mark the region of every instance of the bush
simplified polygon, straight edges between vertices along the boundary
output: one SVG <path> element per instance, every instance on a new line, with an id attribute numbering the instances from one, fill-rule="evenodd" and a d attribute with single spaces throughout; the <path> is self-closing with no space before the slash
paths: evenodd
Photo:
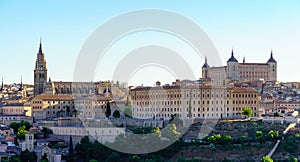
<path id="1" fill-rule="evenodd" d="M 115 118 L 119 118 L 120 116 L 120 112 L 117 110 L 116 109 L 113 113 L 113 117 Z"/>

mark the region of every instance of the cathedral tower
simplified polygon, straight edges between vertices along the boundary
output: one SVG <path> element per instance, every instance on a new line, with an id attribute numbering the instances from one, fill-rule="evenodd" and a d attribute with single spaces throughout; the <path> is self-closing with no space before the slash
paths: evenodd
<path id="1" fill-rule="evenodd" d="M 34 95 L 36 95 L 44 93 L 44 88 L 47 82 L 47 74 L 46 61 L 44 57 L 44 53 L 42 51 L 42 44 L 40 40 L 39 52 L 37 54 L 36 63 L 35 61 L 34 78 Z"/>

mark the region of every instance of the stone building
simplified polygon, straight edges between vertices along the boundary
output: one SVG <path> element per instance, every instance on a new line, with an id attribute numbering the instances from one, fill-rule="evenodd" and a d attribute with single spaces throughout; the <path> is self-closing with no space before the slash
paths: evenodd
<path id="1" fill-rule="evenodd" d="M 39 52 L 37 54 L 36 63 L 35 61 L 34 78 L 34 95 L 42 94 L 44 92 L 44 88 L 47 81 L 47 72 L 45 56 L 42 50 L 42 44 L 40 41 Z"/>
<path id="2" fill-rule="evenodd" d="M 1 110 L 1 115 L 6 116 L 12 115 L 17 116 L 23 116 L 25 115 L 24 104 L 25 103 L 19 103 L 15 102 L 17 103 L 5 103 L 1 106 L 0 104 Z"/>
<path id="3" fill-rule="evenodd" d="M 86 118 L 97 119 L 101 118 L 105 118 L 105 113 L 108 102 L 112 101 L 110 99 L 110 98 L 98 96 L 89 96 L 91 97 L 86 97 L 84 100 L 84 105 L 81 117 Z"/>
<path id="4" fill-rule="evenodd" d="M 69 95 L 56 95 L 42 94 L 34 97 L 31 101 L 31 105 L 33 113 L 33 117 L 37 120 L 52 119 L 59 117 L 62 117 L 71 116 L 77 113 L 75 109 L 74 98 L 73 96 Z"/>
<path id="5" fill-rule="evenodd" d="M 246 87 L 226 87 L 214 86 L 216 87 L 199 85 L 194 85 L 192 86 L 187 86 L 183 87 L 177 86 L 168 86 L 146 87 L 136 87 L 131 89 L 130 92 L 132 111 L 133 117 L 138 118 L 153 118 L 151 119 L 159 118 L 167 120 L 171 118 L 171 115 L 177 115 L 181 118 L 198 118 L 202 119 L 209 118 L 213 119 L 226 118 L 238 118 L 242 117 L 242 107 L 251 107 L 253 111 L 254 116 L 259 116 L 261 112 L 259 102 L 258 92 L 254 88 Z"/>
<path id="6" fill-rule="evenodd" d="M 74 96 L 79 96 L 98 95 L 102 95 L 106 97 L 110 97 L 112 96 L 111 89 L 111 84 L 109 81 L 89 82 L 69 82 L 55 81 L 51 81 L 50 76 L 48 81 L 47 82 L 48 77 L 48 73 L 46 63 L 45 56 L 42 50 L 42 44 L 40 41 L 39 49 L 36 60 L 35 64 L 34 75 L 34 95 L 45 94 L 70 94 Z"/>
<path id="7" fill-rule="evenodd" d="M 235 57 L 233 52 L 232 50 L 231 56 L 228 60 L 227 62 L 227 66 L 214 67 L 210 67 L 208 64 L 207 59 L 205 59 L 205 63 L 202 67 L 202 79 L 211 81 L 212 82 L 216 85 L 225 86 L 226 84 L 226 78 L 231 79 L 229 80 L 244 81 L 257 81 L 262 79 L 266 81 L 276 81 L 277 79 L 277 63 L 273 57 L 273 53 L 271 50 L 271 55 L 269 59 L 266 63 L 246 63 L 244 58 L 243 62 L 239 63 Z"/>
<path id="8" fill-rule="evenodd" d="M 22 151 L 25 151 L 26 149 L 30 151 L 33 151 L 34 147 L 34 142 L 35 142 L 34 138 L 34 134 L 30 133 L 26 133 L 28 134 L 25 134 L 25 141 L 21 144 L 22 148 Z"/>

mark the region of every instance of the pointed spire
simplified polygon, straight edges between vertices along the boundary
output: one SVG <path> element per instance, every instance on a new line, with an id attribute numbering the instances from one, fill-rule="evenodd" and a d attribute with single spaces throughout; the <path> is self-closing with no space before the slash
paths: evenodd
<path id="1" fill-rule="evenodd" d="M 51 82 L 51 77 L 49 75 L 49 82 Z"/>
<path id="2" fill-rule="evenodd" d="M 209 68 L 209 66 L 207 62 L 207 57 L 205 55 L 205 62 L 203 66 L 201 67 L 204 68 Z"/>
<path id="3" fill-rule="evenodd" d="M 273 57 L 273 50 L 271 48 L 271 57 Z"/>
<path id="4" fill-rule="evenodd" d="M 39 53 L 40 54 L 42 54 L 42 39 L 40 38 Z"/>
<path id="5" fill-rule="evenodd" d="M 267 63 L 272 62 L 276 63 L 276 61 L 273 57 L 273 50 L 271 48 L 271 52 L 269 60 L 268 59 Z"/>
<path id="6" fill-rule="evenodd" d="M 245 55 L 243 58 L 243 63 L 245 63 Z"/>
<path id="7" fill-rule="evenodd" d="M 227 62 L 238 62 L 234 56 L 234 53 L 232 48 L 231 55 L 231 56 Z"/>

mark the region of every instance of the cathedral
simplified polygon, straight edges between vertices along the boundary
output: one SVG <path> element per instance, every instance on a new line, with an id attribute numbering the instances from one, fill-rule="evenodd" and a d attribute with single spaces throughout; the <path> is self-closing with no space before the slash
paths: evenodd
<path id="1" fill-rule="evenodd" d="M 208 66 L 207 58 L 205 58 L 205 62 L 203 66 L 202 67 L 202 79 L 204 80 L 208 80 L 212 82 L 216 85 L 224 86 L 226 84 L 225 82 L 226 78 L 228 80 L 245 82 L 249 82 L 262 80 L 267 81 L 277 81 L 277 63 L 275 59 L 273 57 L 273 52 L 271 51 L 270 57 L 266 63 L 246 63 L 244 58 L 242 63 L 239 63 L 235 57 L 234 58 L 234 53 L 232 49 L 231 56 L 227 62 L 227 66 L 213 67 Z"/>
<path id="2" fill-rule="evenodd" d="M 40 42 L 39 48 L 36 59 L 34 73 L 34 95 L 45 94 L 69 94 L 75 96 L 79 96 L 100 95 L 106 97 L 110 97 L 112 96 L 111 89 L 111 84 L 109 81 L 89 82 L 70 82 L 56 81 L 52 81 L 49 76 L 49 80 L 48 78 L 48 73 L 46 63 L 45 56 L 42 49 L 42 43 Z"/>

